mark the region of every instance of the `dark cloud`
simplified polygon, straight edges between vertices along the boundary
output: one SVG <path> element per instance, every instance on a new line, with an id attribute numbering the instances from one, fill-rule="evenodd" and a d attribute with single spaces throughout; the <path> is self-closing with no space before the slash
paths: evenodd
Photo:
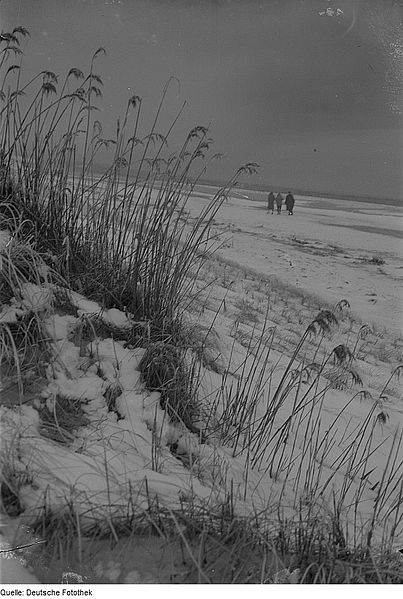
<path id="1" fill-rule="evenodd" d="M 181 86 L 173 85 L 168 94 L 165 124 L 185 98 L 189 101 L 189 108 L 177 129 L 178 136 L 195 123 L 211 123 L 218 150 L 227 152 L 229 158 L 213 171 L 214 176 L 226 176 L 243 161 L 254 160 L 262 164 L 261 180 L 285 179 L 293 163 L 290 185 L 307 185 L 334 190 L 368 193 L 402 194 L 401 170 L 396 165 L 403 155 L 398 140 L 402 130 L 401 113 L 402 84 L 401 3 L 395 0 L 287 0 L 48 0 L 4 0 L 0 5 L 3 26 L 22 24 L 32 30 L 25 66 L 32 71 L 51 68 L 60 73 L 74 66 L 85 68 L 93 51 L 102 44 L 109 53 L 97 66 L 105 81 L 103 117 L 111 128 L 126 99 L 133 91 L 145 98 L 145 119 L 150 118 L 165 82 L 171 76 L 179 77 Z M 331 5 L 342 11 L 338 18 L 319 15 Z M 348 176 L 341 176 L 337 168 L 337 160 L 343 169 L 352 164 L 356 166 Z M 311 148 L 319 145 L 315 154 Z"/>

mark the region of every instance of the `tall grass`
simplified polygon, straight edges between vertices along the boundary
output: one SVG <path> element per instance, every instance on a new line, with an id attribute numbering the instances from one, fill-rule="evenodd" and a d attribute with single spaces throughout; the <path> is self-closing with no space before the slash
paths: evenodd
<path id="1" fill-rule="evenodd" d="M 157 504 L 150 504 L 150 511 L 140 520 L 131 519 L 115 530 L 121 537 L 117 541 L 112 533 L 106 537 L 95 528 L 90 535 L 83 536 L 73 506 L 62 520 L 49 515 L 40 522 L 33 532 L 37 538 L 49 538 L 44 551 L 31 550 L 27 562 L 34 564 L 42 580 L 51 583 L 60 582 L 66 569 L 83 576 L 83 582 L 104 582 L 95 568 L 101 554 L 120 564 L 122 555 L 131 555 L 136 547 L 145 545 L 150 553 L 150 570 L 155 570 L 154 559 L 160 566 L 160 576 L 154 574 L 153 582 L 166 582 L 206 584 L 222 583 L 233 584 L 241 583 L 258 584 L 289 583 L 298 584 L 401 584 L 403 580 L 400 555 L 347 548 L 334 540 L 338 537 L 338 521 L 325 530 L 322 522 L 312 515 L 308 522 L 302 510 L 297 525 L 281 518 L 277 533 L 269 535 L 261 531 L 264 520 L 260 514 L 260 526 L 256 527 L 255 519 L 239 520 L 226 513 L 215 514 L 185 510 L 175 512 L 165 511 Z M 157 553 L 151 549 L 157 542 L 159 546 Z M 129 562 L 122 570 L 134 568 Z"/>
<path id="2" fill-rule="evenodd" d="M 50 358 L 49 339 L 43 328 L 41 317 L 46 305 L 52 303 L 52 285 L 63 283 L 61 277 L 46 264 L 43 256 L 34 249 L 30 235 L 26 231 L 26 223 L 21 219 L 13 206 L 0 201 L 0 233 L 12 228 L 13 236 L 7 232 L 7 243 L 0 250 L 0 380 L 7 381 L 17 385 L 20 399 L 22 399 L 24 379 L 31 375 L 43 375 L 45 367 Z"/>
<path id="3" fill-rule="evenodd" d="M 211 224 L 231 186 L 241 174 L 253 172 L 257 165 L 250 163 L 240 168 L 228 184 L 221 188 L 192 223 L 186 217 L 185 206 L 199 178 L 216 155 L 211 155 L 212 141 L 205 126 L 196 126 L 189 132 L 180 148 L 172 153 L 168 147 L 171 134 L 184 107 L 162 134 L 158 129 L 170 81 L 166 84 L 150 130 L 142 133 L 142 99 L 135 95 L 128 99 L 122 120 L 118 119 L 114 139 L 104 139 L 101 122 L 95 117 L 102 94 L 102 80 L 95 70 L 96 62 L 105 51 L 102 47 L 93 54 L 87 74 L 76 68 L 71 68 L 59 85 L 59 77 L 53 72 L 43 71 L 26 83 L 22 81 L 21 65 L 8 63 L 10 58 L 20 54 L 20 38 L 29 34 L 24 28 L 19 27 L 1 37 L 3 57 L 0 66 L 2 71 L 0 125 L 1 154 L 0 175 L 0 192 L 3 200 L 17 207 L 22 221 L 31 228 L 37 249 L 48 253 L 52 264 L 72 288 L 100 301 L 107 308 L 114 306 L 131 312 L 140 319 L 150 320 L 161 328 L 175 319 L 180 302 L 193 285 L 188 273 L 191 266 L 196 273 L 208 243 Z M 101 151 L 108 147 L 113 150 L 109 166 L 102 175 L 96 175 L 94 164 Z"/>
<path id="4" fill-rule="evenodd" d="M 87 73 L 72 67 L 61 81 L 54 72 L 42 71 L 25 82 L 20 64 L 21 40 L 30 35 L 24 27 L 16 27 L 12 32 L 2 34 L 0 69 L 0 207 L 1 227 L 8 230 L 22 253 L 21 239 L 29 240 L 30 251 L 39 257 L 32 260 L 27 280 L 32 283 L 41 281 L 37 261 L 47 264 L 67 287 L 98 301 L 104 309 L 114 307 L 130 312 L 138 320 L 149 324 L 141 343 L 153 344 L 154 352 L 168 353 L 163 344 L 180 344 L 182 326 L 181 303 L 191 301 L 193 285 L 206 254 L 217 240 L 210 234 L 213 219 L 239 175 L 255 172 L 257 165 L 250 163 L 240 168 L 226 186 L 222 187 L 193 220 L 187 217 L 186 205 L 199 178 L 204 174 L 210 161 L 218 157 L 211 152 L 212 140 L 206 127 L 195 126 L 175 152 L 169 146 L 171 135 L 184 107 L 180 107 L 176 116 L 162 134 L 158 129 L 171 79 L 165 86 L 150 129 L 144 128 L 142 121 L 142 100 L 137 94 L 127 99 L 122 118 L 117 120 L 114 138 L 106 139 L 97 113 L 102 97 L 103 79 L 96 73 L 96 64 L 106 51 L 100 47 L 92 56 Z M 2 350 L 17 356 L 19 348 L 15 335 L 4 324 L 1 328 Z M 109 164 L 101 175 L 96 173 L 95 162 L 107 149 Z M 9 258 L 3 258 L 3 275 L 11 264 Z M 4 282 L 1 295 L 14 296 Z M 33 347 L 35 339 L 25 335 Z"/>
<path id="5" fill-rule="evenodd" d="M 324 550 L 328 557 L 331 549 L 340 546 L 344 551 L 371 552 L 373 545 L 380 551 L 389 552 L 403 532 L 402 488 L 403 472 L 403 433 L 399 426 L 393 434 L 379 436 L 379 427 L 386 422 L 385 407 L 380 399 L 372 400 L 362 421 L 352 419 L 348 412 L 358 400 L 372 398 L 365 389 L 356 390 L 363 384 L 353 367 L 354 354 L 345 346 L 339 345 L 320 363 L 305 363 L 304 344 L 311 335 L 325 335 L 337 322 L 336 315 L 323 310 L 308 326 L 280 374 L 278 367 L 271 367 L 273 331 L 261 332 L 251 336 L 245 359 L 238 369 L 239 376 L 233 383 L 225 385 L 231 366 L 224 372 L 224 383 L 218 393 L 214 409 L 220 413 L 213 432 L 218 435 L 222 443 L 232 448 L 232 455 L 245 457 L 244 500 L 254 489 L 248 483 L 253 471 L 275 483 L 280 487 L 279 505 L 286 505 L 287 509 L 279 509 L 276 520 L 282 531 L 280 536 L 282 551 L 306 557 L 306 567 L 315 552 Z M 325 414 L 326 397 L 330 390 L 339 387 L 333 376 L 329 377 L 329 366 L 336 362 L 339 377 L 343 382 L 349 377 L 351 394 L 331 417 Z M 313 535 L 305 549 L 302 538 Z M 383 460 L 377 463 L 378 452 L 385 452 Z M 289 514 L 290 500 L 293 507 L 294 517 Z M 400 371 L 398 367 L 391 376 L 398 376 Z"/>
<path id="6" fill-rule="evenodd" d="M 354 386 L 361 382 L 353 366 L 354 352 L 340 344 L 319 363 L 305 363 L 304 346 L 311 335 L 326 335 L 338 321 L 332 311 L 323 311 L 309 324 L 276 382 L 270 364 L 273 329 L 249 338 L 244 361 L 230 386 L 230 364 L 224 369 L 221 389 L 202 430 L 195 429 L 197 380 L 200 363 L 214 363 L 207 338 L 191 339 L 181 317 L 181 307 L 188 307 L 201 266 L 218 240 L 211 232 L 213 220 L 238 177 L 255 172 L 256 163 L 244 164 L 194 219 L 190 219 L 185 206 L 210 160 L 212 143 L 207 127 L 194 126 L 176 152 L 169 149 L 172 133 L 184 107 L 162 133 L 159 128 L 169 84 L 165 86 L 150 130 L 142 132 L 142 99 L 135 95 L 128 99 L 113 139 L 105 139 L 96 112 L 102 96 L 102 80 L 95 67 L 105 49 L 95 51 L 86 74 L 72 67 L 60 84 L 57 74 L 45 70 L 24 83 L 20 65 L 9 62 L 20 55 L 20 40 L 29 33 L 20 26 L 0 37 L 0 146 L 0 225 L 11 233 L 11 243 L 1 254 L 0 299 L 3 305 L 23 296 L 22 284 L 45 285 L 53 294 L 56 283 L 97 300 L 104 308 L 116 307 L 129 312 L 139 321 L 148 323 L 138 340 L 136 328 L 123 339 L 127 344 L 144 344 L 148 347 L 140 368 L 149 389 L 162 392 L 162 406 L 171 417 L 200 435 L 200 441 L 224 444 L 232 449 L 232 457 L 245 459 L 244 500 L 253 469 L 281 487 L 280 502 L 292 489 L 294 519 L 279 508 L 277 514 L 257 512 L 248 520 L 235 517 L 233 487 L 224 489 L 228 499 L 220 515 L 201 512 L 189 504 L 181 513 L 167 513 L 150 497 L 150 506 L 140 517 L 130 504 L 125 522 L 110 522 L 111 535 L 116 542 L 120 532 L 149 525 L 165 539 L 172 533 L 187 554 L 195 582 L 216 582 L 211 568 L 219 566 L 220 582 L 275 582 L 277 569 L 299 568 L 299 582 L 393 582 L 402 578 L 388 571 L 383 559 L 402 527 L 402 434 L 398 432 L 389 442 L 384 469 L 377 482 L 372 505 L 363 523 L 358 514 L 372 472 L 371 457 L 384 443 L 377 440 L 376 429 L 382 422 L 379 401 L 372 404 L 364 421 L 354 427 L 341 424 L 349 405 L 360 395 L 359 391 L 326 426 L 323 415 L 326 392 L 350 378 Z M 27 369 L 41 361 L 47 348 L 39 317 L 33 309 L 16 327 L 0 322 L 0 362 L 17 371 L 18 382 L 22 379 L 21 364 Z M 82 529 L 77 509 L 73 504 L 63 521 L 45 509 L 38 529 L 62 552 L 78 542 L 80 561 L 83 557 Z M 381 560 L 373 558 L 374 532 L 381 522 L 385 525 Z M 106 147 L 112 151 L 110 166 L 97 176 L 94 163 Z M 66 440 L 65 432 L 59 425 L 64 406 L 58 404 L 49 426 Z M 153 440 L 153 470 L 159 469 L 159 442 L 156 422 Z M 239 305 L 241 319 L 257 324 L 248 304 Z M 195 356 L 189 367 L 185 364 L 189 348 Z M 82 414 L 67 414 L 75 422 Z M 14 497 L 11 481 L 7 488 Z"/>

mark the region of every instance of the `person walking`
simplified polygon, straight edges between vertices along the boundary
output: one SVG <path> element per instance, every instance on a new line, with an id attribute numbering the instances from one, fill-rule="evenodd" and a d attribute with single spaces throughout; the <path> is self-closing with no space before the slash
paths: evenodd
<path id="1" fill-rule="evenodd" d="M 268 202 L 267 211 L 268 213 L 271 212 L 271 214 L 274 214 L 274 211 L 275 197 L 273 192 L 270 192 L 268 196 Z"/>
<path id="2" fill-rule="evenodd" d="M 286 204 L 286 208 L 288 212 L 288 215 L 293 215 L 293 209 L 295 204 L 295 200 L 293 194 L 289 191 L 286 197 L 285 204 Z"/>
<path id="3" fill-rule="evenodd" d="M 276 197 L 276 198 L 277 214 L 280 215 L 281 213 L 282 206 L 283 202 L 283 197 L 281 193 L 279 192 Z"/>

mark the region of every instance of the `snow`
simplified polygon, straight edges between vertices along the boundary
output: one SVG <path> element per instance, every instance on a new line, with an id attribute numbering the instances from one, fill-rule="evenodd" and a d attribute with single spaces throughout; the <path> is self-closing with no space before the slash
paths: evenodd
<path id="1" fill-rule="evenodd" d="M 104 309 L 96 302 L 89 300 L 77 292 L 69 291 L 69 296 L 73 304 L 77 308 L 79 316 L 99 316 L 105 323 L 120 329 L 131 329 L 134 324 L 144 325 L 144 323 L 135 321 L 132 315 L 123 312 L 115 308 L 108 309 Z"/>
<path id="2" fill-rule="evenodd" d="M 45 312 L 50 309 L 53 298 L 52 290 L 48 287 L 25 282 L 20 285 L 19 292 L 20 298 L 11 298 L 11 303 L 2 305 L 0 312 L 0 323 L 15 323 L 20 318 L 29 313 L 34 313 Z"/>
<path id="3" fill-rule="evenodd" d="M 15 534 L 14 528 L 10 518 L 4 514 L 0 514 L 0 584 L 36 584 L 40 581 L 26 568 L 26 561 L 13 550 L 16 546 L 13 538 Z"/>
<path id="4" fill-rule="evenodd" d="M 403 334 L 403 306 L 401 290 L 402 274 L 401 270 L 402 250 L 403 208 L 374 203 L 302 196 L 296 196 L 294 216 L 267 214 L 267 192 L 248 192 L 249 199 L 232 196 L 221 207 L 211 234 L 227 232 L 230 225 L 234 228 L 234 233 L 223 235 L 229 241 L 218 249 L 219 255 L 258 274 L 275 277 L 287 284 L 316 295 L 333 305 L 344 297 L 350 301 L 353 314 L 363 321 L 399 334 Z M 194 217 L 205 206 L 214 192 L 213 187 L 211 193 L 205 196 L 199 195 L 187 203 L 187 208 Z M 379 266 L 368 261 L 379 256 L 386 262 Z"/>
<path id="5" fill-rule="evenodd" d="M 108 324 L 112 325 L 116 327 L 126 329 L 130 329 L 133 325 L 133 321 L 125 314 L 121 311 L 115 308 L 108 309 L 110 310 L 105 310 L 102 315 L 103 320 Z"/>
<path id="6" fill-rule="evenodd" d="M 8 324 L 17 322 L 19 317 L 25 314 L 25 310 L 20 307 L 20 304 L 14 301 L 11 305 L 4 305 L 0 312 L 0 323 Z"/>
<path id="7" fill-rule="evenodd" d="M 68 338 L 74 330 L 77 325 L 77 318 L 71 315 L 65 314 L 67 315 L 52 314 L 43 320 L 45 330 L 50 337 L 55 341 L 60 341 Z"/>
<path id="8" fill-rule="evenodd" d="M 17 475 L 29 466 L 33 481 L 20 487 L 19 496 L 26 518 L 33 517 L 40 512 L 45 494 L 53 509 L 62 513 L 66 508 L 66 497 L 70 497 L 82 515 L 90 513 L 82 523 L 90 525 L 95 517 L 124 516 L 130 499 L 129 493 L 134 491 L 138 495 L 137 506 L 140 511 L 146 509 L 149 497 L 158 494 L 159 499 L 171 508 L 178 508 L 183 497 L 200 499 L 201 504 L 212 497 L 211 489 L 203 487 L 165 447 L 166 443 L 184 433 L 171 424 L 167 415 L 159 406 L 159 393 L 150 394 L 145 390 L 137 368 L 144 351 L 140 349 L 128 350 L 112 339 L 98 340 L 88 345 L 88 356 L 92 356 L 104 378 L 90 371 L 81 370 L 83 361 L 78 347 L 69 341 L 60 339 L 60 331 L 68 332 L 74 324 L 73 318 L 61 320 L 53 317 L 58 339 L 54 341 L 54 350 L 57 360 L 47 371 L 49 382 L 41 394 L 49 410 L 53 411 L 55 398 L 59 396 L 72 400 L 80 400 L 84 411 L 93 425 L 78 433 L 74 442 L 75 452 L 41 436 L 38 413 L 31 407 L 23 406 L 18 413 L 1 407 L 2 437 L 5 451 L 14 452 L 18 446 L 18 456 L 13 465 Z M 117 420 L 115 414 L 108 411 L 104 394 L 110 382 L 119 387 L 121 394 L 116 401 L 116 409 L 121 419 Z M 163 445 L 159 457 L 158 472 L 152 470 L 153 454 L 153 428 L 155 424 Z M 53 330 L 48 319 L 48 331 Z"/>
<path id="9" fill-rule="evenodd" d="M 79 315 L 88 314 L 97 314 L 102 310 L 98 303 L 87 299 L 83 296 L 73 291 L 69 291 L 69 297 L 74 305 L 77 309 Z"/>
<path id="10" fill-rule="evenodd" d="M 38 411 L 27 404 L 13 409 L 0 407 L 2 454 L 20 482 L 19 497 L 27 523 L 36 521 L 45 501 L 55 513 L 63 514 L 71 500 L 82 519 L 83 532 L 96 522 L 108 529 L 110 519 L 126 517 L 129 506 L 141 514 L 157 496 L 160 505 L 174 511 L 187 503 L 214 510 L 226 505 L 231 494 L 235 514 L 241 517 L 263 512 L 275 521 L 279 506 L 287 518 L 294 519 L 303 499 L 303 513 L 320 521 L 325 529 L 332 526 L 330 502 L 345 490 L 341 518 L 350 523 L 355 517 L 364 530 L 371 520 L 379 486 L 403 457 L 399 439 L 402 426 L 402 408 L 399 402 L 399 384 L 391 384 L 385 409 L 390 417 L 383 425 L 375 423 L 364 431 L 364 424 L 371 418 L 374 404 L 353 398 L 355 391 L 329 388 L 329 381 L 322 376 L 314 389 L 304 380 L 275 404 L 269 404 L 290 361 L 282 346 L 273 345 L 263 371 L 261 395 L 254 416 L 257 422 L 273 409 L 272 431 L 280 430 L 288 421 L 289 429 L 282 453 L 271 454 L 278 439 L 268 434 L 261 455 L 262 468 L 251 468 L 250 459 L 217 430 L 205 443 L 169 417 L 160 404 L 160 393 L 147 391 L 138 368 L 146 349 L 126 347 L 122 341 L 98 338 L 79 347 L 74 340 L 84 318 L 98 317 L 111 326 L 126 330 L 135 323 L 132 315 L 115 309 L 109 310 L 73 291 L 70 298 L 79 316 L 54 314 L 52 288 L 25 283 L 20 297 L 1 309 L 0 322 L 14 322 L 27 311 L 34 311 L 42 320 L 55 360 L 46 369 L 46 383 L 39 400 L 54 414 L 57 398 L 78 403 L 90 423 L 75 430 L 69 443 L 61 444 L 44 436 Z M 308 293 L 314 290 L 323 300 L 334 303 L 345 296 L 364 320 L 399 333 L 400 298 L 396 286 L 399 252 L 392 238 L 378 232 L 389 225 L 394 232 L 400 224 L 401 212 L 391 217 L 382 206 L 349 203 L 355 212 L 345 213 L 336 201 L 326 213 L 310 198 L 297 198 L 294 217 L 263 215 L 260 203 L 233 197 L 224 205 L 215 224 L 217 231 L 231 228 L 232 242 L 219 249 L 224 264 L 238 263 L 250 270 L 252 293 L 246 295 L 247 278 L 223 290 L 216 272 L 220 264 L 209 265 L 211 310 L 202 308 L 195 322 L 206 329 L 214 322 L 223 376 L 200 364 L 199 397 L 204 406 L 216 405 L 218 419 L 228 398 L 232 398 L 242 374 L 252 370 L 255 357 L 247 354 L 245 342 L 255 326 L 242 319 L 240 301 L 247 299 L 253 309 L 259 308 L 259 296 L 252 283 L 259 285 L 263 277 L 271 275 Z M 365 379 L 367 391 L 378 397 L 392 365 L 358 359 L 355 365 Z M 393 492 L 385 494 L 376 517 L 375 538 L 378 543 L 393 525 L 393 514 L 386 516 L 397 500 L 402 471 L 396 468 Z M 287 329 L 281 330 L 280 341 L 292 345 L 304 329 L 291 320 Z M 316 483 L 309 481 L 310 456 L 307 441 L 316 438 Z M 343 460 L 344 454 L 362 431 L 367 461 L 361 449 L 351 453 L 353 463 Z M 113 583 L 123 576 L 118 564 L 112 562 L 102 566 L 104 576 Z M 372 256 L 384 254 L 387 264 L 379 270 L 358 259 L 362 254 Z M 332 341 L 323 337 L 321 351 L 343 342 L 344 331 L 335 331 Z M 271 309 L 266 329 L 274 335 L 280 316 Z M 125 582 L 145 581 L 142 573 L 133 568 L 125 577 Z M 293 582 L 298 574 L 285 570 L 278 573 L 278 580 Z M 301 395 L 306 399 L 297 417 L 289 419 Z M 117 397 L 112 410 L 105 399 L 108 389 Z M 370 287 L 377 296 L 377 303 L 369 302 L 366 293 Z M 397 529 L 395 545 L 403 544 L 403 530 Z M 307 347 L 304 361 L 311 350 L 316 360 L 317 345 Z M 330 222 L 336 206 L 339 228 Z M 227 308 L 215 316 L 225 297 Z M 351 478 L 348 470 L 353 466 L 356 476 Z M 301 302 L 290 312 L 304 309 Z M 371 234 L 360 229 L 365 226 L 373 229 Z M 361 498 L 354 514 L 357 493 Z M 302 366 L 297 359 L 292 369 Z M 252 398 L 252 384 L 246 389 Z M 169 448 L 177 446 L 175 457 Z M 340 244 L 345 254 L 335 249 Z"/>
<path id="11" fill-rule="evenodd" d="M 25 565 L 24 561 L 15 556 L 14 552 L 10 551 L 11 552 L 0 554 L 0 584 L 38 584 L 39 582 L 37 578 L 29 572 Z M 8 545 L 2 540 L 2 536 L 0 534 L 0 547 L 2 550 L 7 549 Z"/>
<path id="12" fill-rule="evenodd" d="M 20 288 L 20 293 L 22 298 L 21 303 L 22 307 L 29 311 L 36 313 L 46 310 L 50 307 L 53 297 L 52 291 L 49 287 L 39 286 L 32 283 L 23 283 Z"/>

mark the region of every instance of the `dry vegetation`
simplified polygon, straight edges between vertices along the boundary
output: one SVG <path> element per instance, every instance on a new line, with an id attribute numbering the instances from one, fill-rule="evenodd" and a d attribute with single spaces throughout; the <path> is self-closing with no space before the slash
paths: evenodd
<path id="1" fill-rule="evenodd" d="M 180 509 L 170 509 L 145 487 L 146 507 L 137 508 L 138 489 L 131 490 L 125 514 L 86 526 L 78 505 L 68 498 L 61 513 L 46 502 L 28 534 L 46 542 L 20 551 L 44 581 L 58 582 L 66 570 L 80 572 L 81 580 L 104 581 L 96 566 L 106 549 L 115 560 L 145 542 L 154 557 L 143 567 L 160 582 L 337 583 L 402 583 L 401 563 L 391 547 L 403 524 L 401 435 L 397 432 L 387 446 L 386 468 L 377 485 L 368 521 L 347 523 L 345 510 L 356 513 L 369 475 L 379 427 L 388 422 L 387 400 L 396 395 L 395 379 L 400 372 L 401 341 L 387 339 L 351 319 L 344 301 L 333 307 L 216 257 L 212 249 L 224 241 L 214 231 L 214 218 L 238 177 L 255 172 L 255 163 L 243 165 L 195 220 L 187 217 L 186 204 L 211 157 L 209 131 L 200 125 L 192 129 L 177 152 L 169 151 L 171 128 L 160 134 L 158 128 L 166 87 L 151 130 L 142 132 L 140 97 L 129 98 L 113 139 L 104 139 L 95 110 L 102 94 L 102 80 L 94 68 L 103 48 L 94 53 L 87 75 L 74 67 L 60 83 L 56 74 L 44 71 L 25 84 L 19 66 L 11 60 L 20 54 L 20 41 L 29 34 L 21 26 L 1 37 L 0 198 L 1 260 L 0 281 L 0 346 L 3 410 L 32 405 L 37 410 L 43 436 L 64 447 L 75 441 L 76 431 L 88 427 L 87 397 L 76 401 L 57 393 L 51 401 L 40 395 L 58 357 L 43 321 L 54 314 L 73 319 L 67 339 L 78 351 L 82 368 L 103 376 L 95 341 L 112 338 L 128 349 L 144 349 L 139 368 L 147 390 L 159 393 L 159 405 L 170 422 L 194 434 L 200 445 L 217 451 L 217 467 L 210 485 L 222 488 L 226 499 L 215 511 L 186 499 Z M 223 446 L 229 457 L 243 460 L 243 476 L 248 484 L 266 475 L 281 487 L 280 498 L 288 499 L 292 485 L 294 518 L 282 510 L 258 509 L 242 518 L 237 510 L 238 493 L 223 479 Z M 24 515 L 21 493 L 32 477 L 13 461 L 15 445 L 2 444 L 2 507 L 11 519 Z M 326 422 L 323 409 L 327 391 L 337 389 L 350 393 L 346 408 L 359 397 L 368 402 L 367 416 L 353 430 L 343 419 L 343 409 Z M 171 454 L 195 476 L 206 477 L 201 454 L 165 440 Z M 148 425 L 153 435 L 151 471 L 161 472 L 164 446 L 156 408 L 155 422 Z M 100 303 L 102 315 L 79 314 L 73 292 Z M 98 178 L 93 168 L 99 149 L 111 146 L 111 166 Z M 103 395 L 109 412 L 119 412 L 115 404 L 123 390 L 109 383 Z M 116 308 L 131 317 L 131 327 L 118 326 L 101 316 Z M 385 355 L 396 367 L 391 375 L 378 364 Z M 332 504 L 323 500 L 339 472 Z M 384 525 L 384 537 L 375 544 L 374 530 Z M 205 390 L 206 374 L 218 383 Z M 43 294 L 32 301 L 32 289 Z M 249 486 L 245 483 L 243 500 L 247 500 Z M 364 380 L 373 393 L 360 387 Z M 339 452 L 340 438 L 348 441 Z M 295 440 L 305 438 L 302 448 Z"/>

